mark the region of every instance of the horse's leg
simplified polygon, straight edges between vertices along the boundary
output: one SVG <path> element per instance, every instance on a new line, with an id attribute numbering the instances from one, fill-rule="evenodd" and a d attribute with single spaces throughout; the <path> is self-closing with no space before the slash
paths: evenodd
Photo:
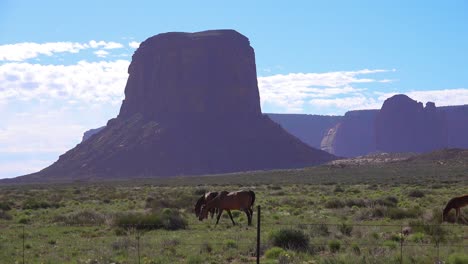
<path id="1" fill-rule="evenodd" d="M 252 219 L 250 218 L 252 217 L 250 213 L 250 211 L 251 210 L 247 209 L 242 210 L 246 213 L 248 220 L 248 225 L 251 226 Z"/>
<path id="2" fill-rule="evenodd" d="M 234 221 L 230 210 L 227 210 L 227 212 L 234 226 L 236 225 Z"/>
<path id="3" fill-rule="evenodd" d="M 460 208 L 456 208 L 456 223 L 458 223 L 459 222 Z"/>
<path id="4" fill-rule="evenodd" d="M 224 209 L 219 208 L 218 211 L 217 220 L 215 225 L 217 225 L 222 214 L 223 210 Z"/>

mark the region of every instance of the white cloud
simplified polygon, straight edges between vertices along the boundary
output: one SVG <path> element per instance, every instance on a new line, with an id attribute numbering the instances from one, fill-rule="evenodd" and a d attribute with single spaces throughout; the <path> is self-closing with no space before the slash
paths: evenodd
<path id="1" fill-rule="evenodd" d="M 99 50 L 97 51 L 96 51 L 93 53 L 99 57 L 103 58 L 107 56 L 107 55 L 110 53 L 104 50 Z"/>
<path id="2" fill-rule="evenodd" d="M 123 48 L 123 45 L 120 43 L 115 42 L 111 42 L 99 41 L 98 41 L 93 40 L 89 41 L 89 46 L 92 48 L 97 48 L 110 49 Z"/>
<path id="3" fill-rule="evenodd" d="M 4 100 L 15 99 L 26 101 L 29 100 L 46 100 L 79 101 L 89 103 L 95 103 L 110 102 L 115 104 L 119 104 L 123 98 L 123 93 L 126 81 L 128 76 L 127 72 L 129 61 L 123 60 L 118 60 L 114 61 L 109 61 L 91 62 L 81 61 L 73 65 L 45 65 L 25 63 L 7 63 L 0 66 L 0 101 Z"/>
<path id="4" fill-rule="evenodd" d="M 120 43 L 114 42 L 98 41 L 92 40 L 87 43 L 69 42 L 58 42 L 40 43 L 28 42 L 12 44 L 0 45 L 0 61 L 23 61 L 29 59 L 35 58 L 41 55 L 51 56 L 57 53 L 77 53 L 85 49 L 115 49 L 125 47 Z"/>
<path id="5" fill-rule="evenodd" d="M 352 87 L 352 85 L 358 83 L 390 82 L 387 79 L 379 80 L 368 78 L 360 78 L 361 75 L 389 72 L 394 70 L 375 69 L 375 70 L 364 69 L 357 71 L 344 71 L 321 73 L 293 73 L 284 75 L 280 74 L 276 75 L 258 78 L 258 82 L 261 98 L 262 105 L 267 104 L 273 105 L 280 108 L 286 112 L 302 112 L 307 103 L 322 105 L 345 105 L 345 99 L 340 104 L 337 100 L 334 104 L 331 100 L 335 97 L 344 95 L 361 96 L 365 89 Z"/>
<path id="6" fill-rule="evenodd" d="M 40 55 L 45 55 L 50 56 L 56 53 L 61 53 L 65 52 L 72 53 L 78 53 L 80 50 L 88 48 L 86 44 L 71 42 L 55 42 L 39 44 L 37 43 L 26 42 L 24 43 L 10 44 L 4 45 L 0 45 L 0 61 L 22 61 L 27 59 L 34 58 Z"/>
<path id="7" fill-rule="evenodd" d="M 136 49 L 140 46 L 140 43 L 135 41 L 131 41 L 128 45 L 129 45 L 129 47 Z"/>

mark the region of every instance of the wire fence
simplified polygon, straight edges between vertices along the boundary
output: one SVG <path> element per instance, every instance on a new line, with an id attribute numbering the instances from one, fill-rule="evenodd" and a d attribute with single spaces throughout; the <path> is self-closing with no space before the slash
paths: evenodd
<path id="1" fill-rule="evenodd" d="M 416 258 L 429 263 L 444 263 L 453 252 L 468 252 L 468 225 L 444 224 L 436 225 L 412 223 L 407 225 L 385 224 L 320 223 L 296 222 L 284 222 L 280 220 L 262 219 L 259 206 L 251 227 L 243 223 L 233 227 L 228 219 L 223 219 L 219 225 L 215 227 L 213 222 L 202 222 L 192 223 L 184 229 L 174 231 L 168 230 L 153 230 L 153 225 L 56 225 L 0 225 L 0 263 L 143 263 L 194 262 L 210 254 L 218 255 L 223 262 L 229 262 L 234 259 L 247 263 L 260 263 L 265 257 L 265 252 L 274 245 L 272 234 L 287 230 L 298 230 L 308 238 L 307 252 L 313 257 L 331 258 L 339 254 L 346 253 L 350 256 L 376 258 L 391 258 L 396 263 L 414 263 Z M 291 243 L 290 248 L 295 247 Z"/>

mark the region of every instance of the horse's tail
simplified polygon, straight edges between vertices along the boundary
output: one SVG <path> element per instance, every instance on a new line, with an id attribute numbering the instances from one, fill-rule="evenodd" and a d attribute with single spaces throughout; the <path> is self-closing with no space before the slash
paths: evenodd
<path id="1" fill-rule="evenodd" d="M 251 202 L 250 206 L 252 209 L 255 201 L 255 193 L 251 190 L 249 190 L 249 192 L 251 196 Z"/>

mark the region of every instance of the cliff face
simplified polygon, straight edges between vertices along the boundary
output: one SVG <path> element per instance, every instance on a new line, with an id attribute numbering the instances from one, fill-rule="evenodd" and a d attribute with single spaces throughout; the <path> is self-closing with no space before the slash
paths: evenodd
<path id="1" fill-rule="evenodd" d="M 305 143 L 315 148 L 320 148 L 322 140 L 327 134 L 330 129 L 344 118 L 341 116 L 323 116 L 317 115 L 295 114 L 267 114 L 273 121 L 279 124 L 287 131 L 298 138 Z"/>
<path id="2" fill-rule="evenodd" d="M 468 105 L 463 105 L 461 106 L 455 106 L 439 107 L 438 111 L 445 116 L 446 120 L 448 137 L 447 140 L 448 147 L 453 148 L 463 148 L 468 149 Z"/>
<path id="3" fill-rule="evenodd" d="M 424 108 L 422 104 L 415 101 L 405 95 L 395 95 L 385 101 L 376 118 L 375 128 L 376 144 L 376 148 L 381 151 L 388 152 L 425 152 L 443 148 L 448 146 L 447 137 L 447 127 L 444 115 L 438 112 L 434 103 L 428 102 Z"/>
<path id="4" fill-rule="evenodd" d="M 109 121 L 104 128 L 60 157 L 58 161 L 42 171 L 22 178 L 26 180 L 83 179 L 210 174 L 265 169 L 299 168 L 331 161 L 335 157 L 323 151 L 311 148 L 287 132 L 261 113 L 256 76 L 254 52 L 247 38 L 233 30 L 217 30 L 194 33 L 167 33 L 152 37 L 143 42 L 133 56 L 129 69 L 129 76 L 125 91 L 125 97 L 118 117 Z"/>
<path id="5" fill-rule="evenodd" d="M 339 122 L 336 126 L 329 130 L 327 134 L 323 139 L 321 143 L 321 149 L 338 156 L 345 157 L 351 157 L 363 155 L 373 152 L 376 148 L 375 144 L 374 123 L 378 110 L 361 110 L 357 111 L 351 111 L 347 112 L 341 122 Z"/>
<path id="6" fill-rule="evenodd" d="M 216 118 L 244 116 L 257 117 L 261 115 L 256 75 L 256 69 L 254 51 L 246 37 L 232 30 L 217 30 L 189 34 L 185 33 L 167 33 L 154 36 L 141 43 L 133 56 L 128 72 L 129 76 L 125 90 L 125 98 L 121 107 L 119 117 L 126 118 L 138 113 L 143 114 L 145 118 L 160 120 L 177 117 L 179 120 L 187 115 L 199 114 L 207 118 Z"/>

